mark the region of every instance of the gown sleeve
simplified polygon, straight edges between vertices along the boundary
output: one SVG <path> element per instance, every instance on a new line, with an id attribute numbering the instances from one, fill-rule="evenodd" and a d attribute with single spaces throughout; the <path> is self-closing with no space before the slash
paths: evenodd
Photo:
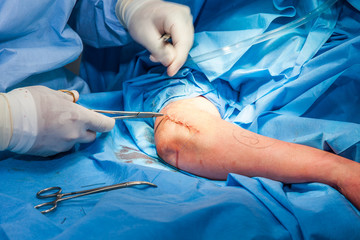
<path id="1" fill-rule="evenodd" d="M 121 24 L 117 18 L 115 12 L 115 7 L 117 0 L 78 0 L 70 18 L 69 23 L 74 30 L 79 34 L 84 43 L 96 48 L 101 48 L 118 46 L 122 46 L 132 41 L 133 41 L 128 32 Z"/>

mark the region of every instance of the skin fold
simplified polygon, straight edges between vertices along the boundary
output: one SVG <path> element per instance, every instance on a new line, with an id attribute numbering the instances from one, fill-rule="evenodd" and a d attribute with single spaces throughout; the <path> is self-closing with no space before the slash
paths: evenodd
<path id="1" fill-rule="evenodd" d="M 325 151 L 302 145 L 281 141 L 254 133 L 222 119 L 216 107 L 209 101 L 203 97 L 194 98 L 176 101 L 169 104 L 161 111 L 166 116 L 157 118 L 155 124 L 155 140 L 158 153 L 163 160 L 176 167 L 194 174 L 211 179 L 225 180 L 229 173 L 235 173 L 251 177 L 264 177 L 286 183 L 318 182 L 330 185 L 338 190 L 353 203 L 360 210 L 360 164 L 356 162 Z"/>

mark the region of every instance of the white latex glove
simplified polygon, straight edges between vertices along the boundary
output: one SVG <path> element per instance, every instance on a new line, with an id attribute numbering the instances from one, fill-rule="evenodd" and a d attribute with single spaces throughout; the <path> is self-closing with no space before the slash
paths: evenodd
<path id="1" fill-rule="evenodd" d="M 73 96 L 63 92 L 57 91 L 41 86 L 33 86 L 35 87 L 19 88 L 5 94 L 8 101 L 11 114 L 13 130 L 12 136 L 9 145 L 7 149 L 17 153 L 44 156 L 48 156 L 71 149 L 77 143 L 86 143 L 95 140 L 96 136 L 96 132 L 106 132 L 111 130 L 115 124 L 115 120 L 87 109 L 73 102 L 74 100 Z M 78 91 L 72 91 L 75 96 L 75 102 L 79 97 Z"/>
<path id="2" fill-rule="evenodd" d="M 145 47 L 151 54 L 150 59 L 155 62 L 160 62 L 167 67 L 167 72 L 169 76 L 174 76 L 184 63 L 193 44 L 194 36 L 194 29 L 192 21 L 192 16 L 189 7 L 183 5 L 157 0 L 118 0 L 116 7 L 116 15 L 125 28 L 127 28 L 133 39 Z M 160 37 L 165 33 L 170 34 L 172 40 L 172 44 L 164 42 Z"/>

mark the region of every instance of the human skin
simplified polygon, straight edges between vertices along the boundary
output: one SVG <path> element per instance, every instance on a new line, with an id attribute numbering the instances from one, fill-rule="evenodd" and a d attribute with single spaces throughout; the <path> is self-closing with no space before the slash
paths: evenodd
<path id="1" fill-rule="evenodd" d="M 222 119 L 216 107 L 209 101 L 203 97 L 197 97 L 173 102 L 164 107 L 161 112 L 165 114 L 164 117 L 158 117 L 155 122 L 155 141 L 158 154 L 164 161 L 178 168 L 196 175 L 212 179 L 224 180 L 230 172 L 252 177 L 264 177 L 286 183 L 320 182 L 331 186 L 337 189 L 360 210 L 360 164 L 356 162 L 325 151 L 302 145 L 282 141 L 254 133 Z"/>

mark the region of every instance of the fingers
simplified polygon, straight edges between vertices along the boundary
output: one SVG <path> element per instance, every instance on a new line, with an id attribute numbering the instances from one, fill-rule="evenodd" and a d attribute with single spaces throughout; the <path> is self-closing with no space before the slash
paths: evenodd
<path id="1" fill-rule="evenodd" d="M 192 20 L 190 20 L 186 22 L 179 22 L 175 25 L 171 25 L 169 33 L 170 31 L 172 38 L 172 45 L 174 48 L 175 53 L 175 57 L 172 62 L 168 67 L 167 72 L 169 76 L 171 76 L 175 75 L 178 71 L 184 64 L 185 63 L 188 56 L 188 54 L 193 44 L 194 36 L 194 29 L 192 24 Z"/>
<path id="2" fill-rule="evenodd" d="M 156 43 L 152 45 L 152 50 L 148 49 L 151 53 L 150 60 L 154 62 L 158 62 L 162 63 L 166 67 L 168 67 L 167 72 L 168 76 L 174 76 L 178 71 L 182 67 L 186 61 L 189 52 L 193 44 L 194 36 L 194 29 L 192 24 L 192 20 L 186 22 L 180 21 L 168 28 L 167 32 L 171 33 L 172 40 L 172 44 L 166 42 L 165 43 L 158 32 L 156 36 L 160 36 Z"/>
<path id="3" fill-rule="evenodd" d="M 189 52 L 193 44 L 194 38 L 194 31 L 191 14 L 187 19 L 180 19 L 176 16 L 170 16 L 167 21 L 166 19 L 164 28 L 165 32 L 170 34 L 172 39 L 172 43 L 171 44 L 164 41 L 160 36 L 157 42 L 157 47 L 154 51 L 150 51 L 151 53 L 150 60 L 154 62 L 161 62 L 164 66 L 168 67 L 167 72 L 168 76 L 174 76 L 178 71 L 182 67 L 186 61 Z M 157 36 L 161 35 L 158 32 Z"/>
<path id="4" fill-rule="evenodd" d="M 194 38 L 194 29 L 192 20 L 192 16 L 188 7 L 181 7 L 182 10 L 168 16 L 168 18 L 164 22 L 164 28 L 165 32 L 169 33 L 171 37 L 172 41 L 172 45 L 176 54 L 172 62 L 168 67 L 167 71 L 169 76 L 172 76 L 177 73 L 180 68 L 182 67 L 186 60 L 189 52 L 193 44 Z"/>
<path id="5" fill-rule="evenodd" d="M 185 62 L 189 52 L 193 44 L 194 36 L 194 30 L 191 13 L 189 7 L 178 4 L 160 1 L 158 2 L 149 2 L 148 4 L 144 4 L 142 8 L 134 13 L 128 25 L 128 29 L 133 39 L 145 47 L 151 53 L 150 60 L 154 62 L 159 62 L 166 67 L 168 67 L 167 72 L 169 76 L 175 75 Z M 170 35 L 172 39 L 172 43 L 167 43 L 161 36 L 165 33 Z"/>
<path id="6" fill-rule="evenodd" d="M 96 136 L 91 132 L 106 132 L 111 131 L 115 124 L 115 120 L 104 115 L 99 113 L 97 113 L 79 105 L 75 104 L 70 106 L 77 108 L 77 110 L 73 109 L 73 111 L 75 111 L 82 115 L 82 118 L 87 128 L 85 128 L 89 131 L 84 141 L 85 142 L 93 141 Z M 62 97 L 66 99 L 75 103 L 79 98 L 79 93 L 75 90 L 67 91 L 69 90 L 60 90 L 58 91 L 63 92 Z"/>
<path id="7" fill-rule="evenodd" d="M 107 132 L 111 131 L 115 124 L 115 120 L 102 114 L 94 112 L 89 110 L 90 112 L 88 116 L 87 123 L 87 128 L 89 131 L 98 132 Z"/>
<path id="8" fill-rule="evenodd" d="M 66 99 L 75 103 L 76 102 L 77 102 L 79 98 L 79 94 L 78 91 L 74 90 L 57 90 L 62 93 L 64 93 L 61 96 Z"/>
<path id="9" fill-rule="evenodd" d="M 151 53 L 150 60 L 154 62 L 159 62 L 163 65 L 167 67 L 168 66 L 172 63 L 176 55 L 176 53 L 174 47 L 170 44 L 164 41 L 161 37 L 162 36 L 158 29 L 157 29 L 155 25 L 151 25 L 142 31 L 141 30 L 141 35 L 142 36 L 137 39 L 136 40 L 141 44 Z"/>
<path id="10" fill-rule="evenodd" d="M 81 122 L 79 126 L 78 127 L 78 134 L 76 137 L 72 137 L 75 141 L 77 143 L 88 143 L 94 141 L 96 137 L 97 132 L 107 132 L 111 131 L 115 124 L 115 120 L 102 114 L 92 111 L 79 105 L 74 105 L 77 107 L 77 111 L 81 117 L 80 116 L 79 122 Z"/>
<path id="11" fill-rule="evenodd" d="M 74 94 L 73 97 L 74 95 L 74 100 L 73 98 L 74 102 L 77 102 L 79 99 L 79 92 L 75 90 L 71 90 L 70 92 Z"/>
<path id="12" fill-rule="evenodd" d="M 105 116 L 105 115 L 94 112 L 85 108 L 81 107 L 82 110 L 87 112 L 89 114 L 84 114 L 89 118 L 84 121 L 86 121 L 88 126 L 88 130 L 89 130 L 86 137 L 84 138 L 84 142 L 88 142 L 94 140 L 96 136 L 95 132 L 107 132 L 111 130 L 114 126 L 115 124 L 115 120 L 111 118 Z M 79 93 L 75 90 L 67 91 L 69 90 L 58 90 L 64 93 L 62 97 L 65 98 L 70 101 L 77 102 L 79 98 Z"/>

